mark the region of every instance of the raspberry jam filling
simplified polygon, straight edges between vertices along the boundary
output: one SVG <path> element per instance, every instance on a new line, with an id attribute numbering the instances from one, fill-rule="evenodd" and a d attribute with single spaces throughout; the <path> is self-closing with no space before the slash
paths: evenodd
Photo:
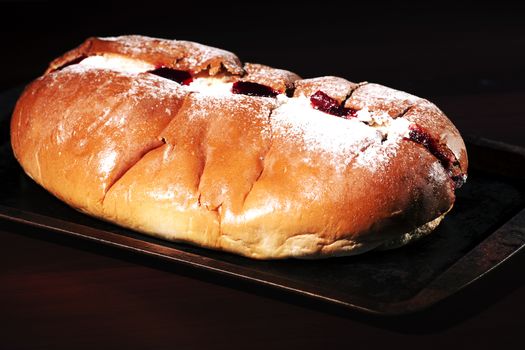
<path id="1" fill-rule="evenodd" d="M 357 110 L 350 108 L 346 108 L 335 99 L 329 96 L 325 93 L 319 90 L 310 97 L 312 107 L 323 112 L 333 115 L 341 117 L 347 119 L 353 118 L 357 116 Z"/>
<path id="2" fill-rule="evenodd" d="M 443 144 L 440 143 L 425 130 L 421 127 L 413 123 L 409 128 L 409 133 L 407 139 L 416 143 L 420 144 L 426 148 L 432 155 L 436 157 L 447 171 L 456 189 L 462 186 L 465 181 L 465 176 L 461 172 L 459 168 L 459 163 L 457 159 L 450 149 Z"/>
<path id="3" fill-rule="evenodd" d="M 193 77 L 190 73 L 186 71 L 173 69 L 166 67 L 160 67 L 148 72 L 149 73 L 168 79 L 176 82 L 182 85 L 189 85 L 193 81 Z"/>
<path id="4" fill-rule="evenodd" d="M 231 91 L 235 94 L 242 94 L 250 96 L 271 97 L 275 97 L 280 93 L 270 87 L 260 84 L 252 82 L 238 81 L 233 84 Z"/>
<path id="5" fill-rule="evenodd" d="M 422 145 L 429 150 L 429 152 L 435 156 L 442 164 L 446 169 L 450 168 L 452 164 L 456 161 L 455 157 L 451 151 L 445 146 L 441 144 L 434 139 L 429 133 L 419 126 L 415 124 L 411 124 L 409 128 L 409 134 L 408 138 L 413 141 Z"/>

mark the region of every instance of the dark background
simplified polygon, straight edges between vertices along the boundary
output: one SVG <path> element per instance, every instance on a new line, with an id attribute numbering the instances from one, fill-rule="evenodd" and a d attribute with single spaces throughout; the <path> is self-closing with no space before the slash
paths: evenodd
<path id="1" fill-rule="evenodd" d="M 482 104 L 474 103 L 471 99 L 484 94 L 524 91 L 525 85 L 525 7 L 519 2 L 503 1 L 491 2 L 469 1 L 456 3 L 405 1 L 356 1 L 337 3 L 326 1 L 304 2 L 296 6 L 274 1 L 247 2 L 235 4 L 229 1 L 205 3 L 200 1 L 156 3 L 146 2 L 139 3 L 77 2 L 64 3 L 44 2 L 24 3 L 12 2 L 0 3 L 0 30 L 2 38 L 0 89 L 26 83 L 41 74 L 50 60 L 78 45 L 88 36 L 109 36 L 125 34 L 138 34 L 195 41 L 235 52 L 242 61 L 256 62 L 294 71 L 304 78 L 325 75 L 338 75 L 353 81 L 367 81 L 380 83 L 424 97 L 432 99 L 451 117 L 461 130 L 465 128 L 465 111 L 485 113 L 488 109 L 501 112 L 488 133 L 484 131 L 485 125 L 473 126 L 469 132 L 519 143 L 525 124 L 517 115 L 522 110 L 510 110 L 507 106 L 514 98 L 519 99 L 515 93 L 502 98 L 482 99 Z M 516 126 L 509 134 L 507 124 L 511 123 Z"/>
<path id="2" fill-rule="evenodd" d="M 344 5 L 325 1 L 305 2 L 294 7 L 281 2 L 266 2 L 235 4 L 229 2 L 153 3 L 101 3 L 88 1 L 72 3 L 37 2 L 29 3 L 0 2 L 1 54 L 0 91 L 27 83 L 42 73 L 49 61 L 81 43 L 86 37 L 137 34 L 195 41 L 234 52 L 244 61 L 261 63 L 293 71 L 305 78 L 324 75 L 338 75 L 353 81 L 376 82 L 428 98 L 442 108 L 464 134 L 475 134 L 524 146 L 525 116 L 525 10 L 518 2 L 464 2 L 453 5 L 436 2 L 348 2 Z M 210 347 L 296 347 L 375 346 L 441 348 L 445 346 L 479 348 L 505 347 L 521 339 L 525 318 L 524 254 L 520 254 L 498 271 L 420 318 L 378 320 L 353 314 L 343 314 L 307 303 L 278 296 L 181 268 L 174 268 L 107 249 L 66 239 L 44 242 L 38 234 L 0 225 L 1 230 L 11 231 L 11 246 L 3 248 L 0 271 L 11 284 L 0 285 L 0 335 L 9 348 L 85 348 L 124 345 L 128 348 Z M 5 299 L 22 303 L 8 310 L 20 310 L 13 319 L 2 319 Z M 172 293 L 148 287 L 162 285 Z M 40 269 L 34 266 L 34 259 L 42 261 Z"/>

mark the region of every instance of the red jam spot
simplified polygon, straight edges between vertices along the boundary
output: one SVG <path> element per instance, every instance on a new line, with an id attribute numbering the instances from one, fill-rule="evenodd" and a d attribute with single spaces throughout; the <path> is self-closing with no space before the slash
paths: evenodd
<path id="1" fill-rule="evenodd" d="M 168 79 L 176 82 L 182 85 L 189 85 L 193 81 L 193 77 L 190 73 L 186 71 L 173 69 L 166 67 L 161 67 L 148 72 L 149 73 Z"/>
<path id="2" fill-rule="evenodd" d="M 409 135 L 406 139 L 422 145 L 434 156 L 439 160 L 449 175 L 453 183 L 455 189 L 461 187 L 465 181 L 465 176 L 461 172 L 459 168 L 459 163 L 455 156 L 449 148 L 443 144 L 440 143 L 425 130 L 421 127 L 413 123 L 409 128 Z"/>
<path id="3" fill-rule="evenodd" d="M 325 93 L 319 90 L 314 94 L 310 97 L 311 104 L 314 108 L 323 112 L 334 115 L 339 116 L 340 114 L 340 105 L 338 101 L 329 96 Z"/>
<path id="4" fill-rule="evenodd" d="M 335 99 L 329 96 L 325 93 L 319 90 L 309 98 L 311 102 L 313 108 L 329 114 L 349 119 L 357 116 L 357 110 L 350 108 L 345 108 Z"/>
<path id="5" fill-rule="evenodd" d="M 260 84 L 252 82 L 238 81 L 233 84 L 231 91 L 235 94 L 242 94 L 251 96 L 270 97 L 276 97 L 279 93 L 270 87 Z"/>
<path id="6" fill-rule="evenodd" d="M 441 144 L 434 138 L 425 130 L 416 124 L 412 124 L 409 128 L 409 139 L 424 146 L 433 155 L 438 159 L 447 170 L 456 162 L 456 158 L 453 154 L 445 145 Z"/>

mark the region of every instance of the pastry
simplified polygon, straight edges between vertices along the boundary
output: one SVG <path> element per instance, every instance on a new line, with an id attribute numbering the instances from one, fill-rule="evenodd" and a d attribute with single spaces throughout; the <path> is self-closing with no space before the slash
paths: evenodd
<path id="1" fill-rule="evenodd" d="M 17 103 L 11 122 L 11 137 L 14 154 L 26 173 L 55 196 L 81 212 L 147 234 L 170 240 L 226 251 L 257 259 L 298 258 L 316 258 L 353 255 L 371 250 L 397 247 L 429 233 L 437 226 L 454 204 L 456 190 L 466 179 L 468 161 L 464 143 L 458 131 L 440 109 L 425 99 L 373 83 L 355 83 L 333 76 L 303 79 L 291 72 L 258 64 L 242 63 L 233 53 L 192 42 L 135 36 L 121 36 L 108 38 L 92 38 L 50 63 L 46 73 L 28 85 Z"/>

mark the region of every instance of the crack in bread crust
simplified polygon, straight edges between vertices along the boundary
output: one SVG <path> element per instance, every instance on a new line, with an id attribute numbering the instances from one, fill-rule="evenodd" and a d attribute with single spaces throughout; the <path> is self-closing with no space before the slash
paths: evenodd
<path id="1" fill-rule="evenodd" d="M 370 83 L 366 82 L 360 82 L 362 83 L 358 83 L 357 86 L 350 90 L 349 92 L 342 103 L 341 104 L 342 106 L 346 106 L 347 101 L 351 98 L 354 93 L 358 91 L 357 90 Z"/>
<path id="2" fill-rule="evenodd" d="M 108 184 L 107 188 L 105 189 L 103 198 L 101 200 L 101 204 L 104 205 L 104 201 L 108 192 L 110 191 L 113 186 L 114 186 L 130 171 L 146 156 L 151 152 L 162 147 L 167 143 L 159 141 L 159 143 L 148 148 L 143 150 L 138 156 L 136 160 L 131 162 L 131 163 L 127 168 L 122 170 L 120 174 L 118 174 L 112 182 Z"/>
<path id="3" fill-rule="evenodd" d="M 256 184 L 260 179 L 263 174 L 265 169 L 266 159 L 272 148 L 273 144 L 273 130 L 271 120 L 272 115 L 277 106 L 273 106 L 268 114 L 268 125 L 270 129 L 270 135 L 269 144 L 264 153 L 261 157 L 262 157 L 261 163 L 261 169 L 255 180 L 251 185 L 250 188 L 246 193 L 243 200 L 242 204 L 242 208 L 244 208 L 244 206 L 246 199 Z"/>
<path id="4" fill-rule="evenodd" d="M 396 116 L 393 117 L 394 119 L 399 118 L 405 117 L 403 116 L 408 113 L 414 106 L 410 106 L 406 108 L 401 112 L 401 113 Z"/>

